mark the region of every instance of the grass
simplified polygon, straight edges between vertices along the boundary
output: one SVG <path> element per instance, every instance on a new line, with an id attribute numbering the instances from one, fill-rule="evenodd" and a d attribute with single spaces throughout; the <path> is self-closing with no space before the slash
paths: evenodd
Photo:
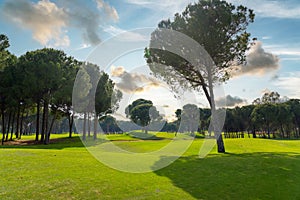
<path id="1" fill-rule="evenodd" d="M 262 199 L 300 199 L 299 187 L 300 177 L 300 140 L 275 140 L 246 138 L 240 139 L 225 139 L 227 154 L 217 154 L 215 149 L 204 159 L 198 159 L 199 149 L 203 143 L 203 139 L 195 139 L 186 153 L 180 158 L 170 165 L 157 171 L 146 173 L 137 174 L 121 172 L 107 167 L 95 159 L 82 144 L 79 137 L 69 138 L 65 135 L 53 135 L 52 138 L 64 138 L 48 145 L 7 146 L 0 147 L 0 199 L 127 199 L 243 199 L 247 200 Z M 172 134 L 164 133 L 158 133 L 159 140 L 142 140 L 126 135 L 110 135 L 109 138 L 120 147 L 133 152 L 147 152 L 156 150 L 169 142 Z M 163 163 L 166 158 L 162 157 L 156 164 Z M 31 139 L 31 137 L 23 137 L 23 139 Z"/>

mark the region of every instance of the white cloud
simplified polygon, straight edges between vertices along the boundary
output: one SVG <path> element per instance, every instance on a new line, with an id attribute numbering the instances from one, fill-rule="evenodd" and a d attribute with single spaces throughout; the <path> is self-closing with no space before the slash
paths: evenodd
<path id="1" fill-rule="evenodd" d="M 15 1 L 10 1 L 6 3 L 2 11 L 5 16 L 12 21 L 16 23 L 20 26 L 25 29 L 31 29 L 33 36 L 33 38 L 43 45 L 47 45 L 52 41 L 53 46 L 68 46 L 70 42 L 68 37 L 63 30 L 67 27 L 67 16 L 63 9 L 57 7 L 57 5 L 47 0 L 43 0 L 36 3 L 29 2 L 24 0 L 17 0 Z"/>
<path id="2" fill-rule="evenodd" d="M 279 88 L 284 90 L 287 91 L 287 96 L 290 98 L 300 98 L 300 86 L 299 88 L 300 82 L 300 73 L 299 71 L 297 72 L 290 73 L 286 76 L 283 76 L 278 78 L 278 81 L 275 82 L 274 85 Z"/>
<path id="3" fill-rule="evenodd" d="M 219 98 L 216 99 L 216 104 L 220 107 L 232 107 L 239 106 L 247 104 L 247 101 L 246 100 L 236 96 L 234 97 L 230 95 L 228 95 L 224 98 L 225 97 Z"/>
<path id="4" fill-rule="evenodd" d="M 171 17 L 172 16 L 176 13 L 179 12 L 181 13 L 189 3 L 192 3 L 196 1 L 194 0 L 175 0 L 177 1 L 171 0 L 163 0 L 165 1 L 157 0 L 126 0 L 127 3 L 142 7 L 150 9 L 155 13 L 156 12 L 160 12 L 158 13 L 164 12 L 166 15 Z"/>
<path id="5" fill-rule="evenodd" d="M 117 88 L 126 93 L 139 93 L 144 92 L 154 87 L 160 87 L 162 83 L 156 79 L 141 73 L 130 73 L 126 71 L 125 70 L 123 66 L 117 66 L 119 67 L 112 66 L 111 69 L 111 75 L 114 77 L 120 78 L 120 81 L 116 82 L 116 84 Z"/>
<path id="6" fill-rule="evenodd" d="M 117 38 L 126 41 L 136 41 L 134 42 L 141 41 L 149 41 L 149 40 L 148 36 L 144 35 L 140 33 L 129 31 L 124 30 L 115 26 L 110 25 L 110 26 L 105 27 L 103 30 L 113 36 L 118 36 L 116 35 L 122 34 L 122 37 Z"/>
<path id="7" fill-rule="evenodd" d="M 123 66 L 117 66 L 119 67 L 111 66 L 111 76 L 114 77 L 121 77 L 125 72 L 125 70 Z"/>
<path id="8" fill-rule="evenodd" d="M 295 44 L 283 45 L 266 45 L 264 46 L 267 50 L 280 57 L 280 60 L 300 60 L 300 48 L 299 48 L 297 43 L 293 43 Z"/>
<path id="9" fill-rule="evenodd" d="M 280 0 L 250 0 L 252 1 L 246 0 L 228 0 L 226 1 L 238 5 L 242 4 L 249 8 L 253 9 L 258 16 L 263 17 L 288 18 L 300 18 L 300 5 L 295 3 L 297 1 L 285 0 L 284 2 Z M 161 12 L 162 11 L 166 12 L 168 15 L 172 14 L 170 17 L 174 15 L 174 13 L 179 12 L 181 13 L 186 6 L 190 3 L 198 2 L 194 0 L 176 0 L 178 1 L 170 0 L 161 1 L 159 0 L 126 0 L 126 2 L 135 5 Z"/>
<path id="10" fill-rule="evenodd" d="M 76 49 L 76 50 L 80 50 L 85 49 L 91 47 L 91 45 L 89 44 L 84 43 L 82 44 L 77 48 Z"/>
<path id="11" fill-rule="evenodd" d="M 70 42 L 67 31 L 69 27 L 74 27 L 81 32 L 85 43 L 95 45 L 101 41 L 98 31 L 100 25 L 112 20 L 115 21 L 119 20 L 117 11 L 107 3 L 102 0 L 98 0 L 94 3 L 98 5 L 98 10 L 86 6 L 86 2 L 78 0 L 66 0 L 55 3 L 48 0 L 42 0 L 35 2 L 28 0 L 17 0 L 13 1 L 6 1 L 2 7 L 1 14 L 8 20 L 25 29 L 32 31 L 33 38 L 41 44 L 45 46 L 69 46 Z"/>
<path id="12" fill-rule="evenodd" d="M 100 10 L 104 9 L 105 13 L 112 19 L 115 21 L 118 21 L 119 19 L 118 13 L 117 12 L 115 8 L 111 6 L 107 3 L 102 0 L 95 0 L 97 5 L 97 8 Z"/>
<path id="13" fill-rule="evenodd" d="M 262 39 L 264 40 L 268 40 L 272 38 L 271 36 L 263 36 Z"/>
<path id="14" fill-rule="evenodd" d="M 264 75 L 268 73 L 273 72 L 279 69 L 279 58 L 273 54 L 271 53 L 265 52 L 265 51 L 262 47 L 262 43 L 258 41 L 251 47 L 251 48 L 247 54 L 247 63 L 246 65 L 234 66 L 230 69 L 232 70 L 231 74 L 234 76 L 238 76 L 246 74 L 257 75 Z"/>
<path id="15" fill-rule="evenodd" d="M 285 18 L 300 18 L 300 5 L 295 3 L 297 2 L 296 1 L 286 0 L 284 1 L 280 0 L 271 0 L 273 1 L 267 0 L 250 0 L 252 1 L 246 0 L 228 0 L 228 2 L 230 2 L 236 5 L 240 5 L 241 4 L 246 6 L 249 8 L 253 9 L 258 16 L 263 17 Z"/>

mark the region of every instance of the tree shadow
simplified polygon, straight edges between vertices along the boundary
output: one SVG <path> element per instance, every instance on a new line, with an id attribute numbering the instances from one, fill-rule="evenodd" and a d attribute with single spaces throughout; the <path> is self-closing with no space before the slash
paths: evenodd
<path id="1" fill-rule="evenodd" d="M 0 149 L 57 149 L 76 148 L 80 148 L 82 147 L 96 145 L 101 139 L 96 142 L 85 142 L 83 143 L 79 136 L 75 136 L 71 138 L 67 137 L 58 138 L 50 139 L 50 143 L 46 145 L 41 142 L 37 142 L 33 140 L 17 140 L 13 142 L 8 143 L 4 144 L 6 145 L 0 146 Z"/>
<path id="2" fill-rule="evenodd" d="M 169 178 L 175 186 L 182 189 L 196 199 L 252 199 L 300 199 L 299 187 L 298 184 L 300 181 L 300 156 L 299 152 L 280 153 L 268 153 L 260 152 L 258 153 L 248 153 L 240 154 L 230 153 L 219 155 L 210 155 L 203 159 L 196 156 L 181 157 L 169 166 L 154 172 L 158 175 Z M 168 158 L 162 157 L 153 167 L 153 169 L 164 162 Z"/>
<path id="3" fill-rule="evenodd" d="M 134 138 L 142 140 L 160 140 L 167 139 L 163 137 L 159 137 L 153 134 L 141 132 L 136 131 L 132 131 L 128 133 L 127 134 L 127 135 L 133 138 Z"/>

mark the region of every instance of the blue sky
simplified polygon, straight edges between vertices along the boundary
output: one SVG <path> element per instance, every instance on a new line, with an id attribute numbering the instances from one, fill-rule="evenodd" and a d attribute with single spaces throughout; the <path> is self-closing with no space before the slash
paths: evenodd
<path id="1" fill-rule="evenodd" d="M 195 2 L 188 0 L 168 0 L 162 1 L 156 0 L 49 0 L 0 0 L 1 15 L 0 20 L 1 33 L 5 34 L 9 37 L 11 46 L 9 50 L 18 56 L 36 48 L 51 47 L 60 49 L 80 60 L 86 60 L 95 50 L 98 44 L 127 30 L 149 27 L 156 27 L 159 21 L 163 19 L 172 18 L 176 12 L 181 12 L 188 3 Z M 300 2 L 296 0 L 227 0 L 234 4 L 242 4 L 254 10 L 256 15 L 255 22 L 249 26 L 249 32 L 259 40 L 258 44 L 252 49 L 252 53 L 249 57 L 251 61 L 248 68 L 240 68 L 241 71 L 224 85 L 226 95 L 234 97 L 228 104 L 236 105 L 250 103 L 256 98 L 261 96 L 265 91 L 277 91 L 283 96 L 287 96 L 291 98 L 300 98 Z M 145 69 L 142 48 L 133 53 L 126 54 L 112 62 L 115 68 L 130 73 L 146 73 Z M 162 107 L 169 110 L 161 111 L 171 115 L 175 108 L 176 100 L 170 95 L 166 95 L 166 91 L 150 87 L 142 92 L 127 92 L 131 100 L 144 95 L 150 98 Z M 140 35 L 134 34 L 127 34 L 128 38 L 138 40 Z M 208 104 L 201 97 L 195 102 L 204 106 Z M 144 77 L 143 81 L 149 84 L 152 80 Z M 113 79 L 122 82 L 119 77 Z"/>

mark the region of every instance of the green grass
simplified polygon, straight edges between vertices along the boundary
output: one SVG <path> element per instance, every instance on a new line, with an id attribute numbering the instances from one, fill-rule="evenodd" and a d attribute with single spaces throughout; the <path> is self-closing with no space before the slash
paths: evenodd
<path id="1" fill-rule="evenodd" d="M 205 159 L 199 159 L 197 155 L 204 139 L 195 139 L 186 153 L 179 159 L 167 167 L 154 172 L 135 174 L 122 172 L 109 168 L 98 161 L 84 148 L 78 136 L 70 139 L 65 135 L 52 135 L 51 138 L 57 138 L 62 137 L 63 139 L 49 145 L 9 146 L 0 147 L 0 199 L 128 199 L 240 199 L 279 199 L 300 199 L 299 185 L 300 181 L 300 140 L 275 140 L 246 138 L 242 139 L 225 139 L 227 154 L 217 154 L 215 148 Z M 129 135 L 113 135 L 107 136 L 120 147 L 133 152 L 147 152 L 156 150 L 169 142 L 174 135 L 166 133 L 160 133 L 155 135 L 160 140 L 140 140 Z M 166 159 L 162 157 L 156 164 L 162 163 Z M 33 136 L 23 137 L 30 140 Z"/>

